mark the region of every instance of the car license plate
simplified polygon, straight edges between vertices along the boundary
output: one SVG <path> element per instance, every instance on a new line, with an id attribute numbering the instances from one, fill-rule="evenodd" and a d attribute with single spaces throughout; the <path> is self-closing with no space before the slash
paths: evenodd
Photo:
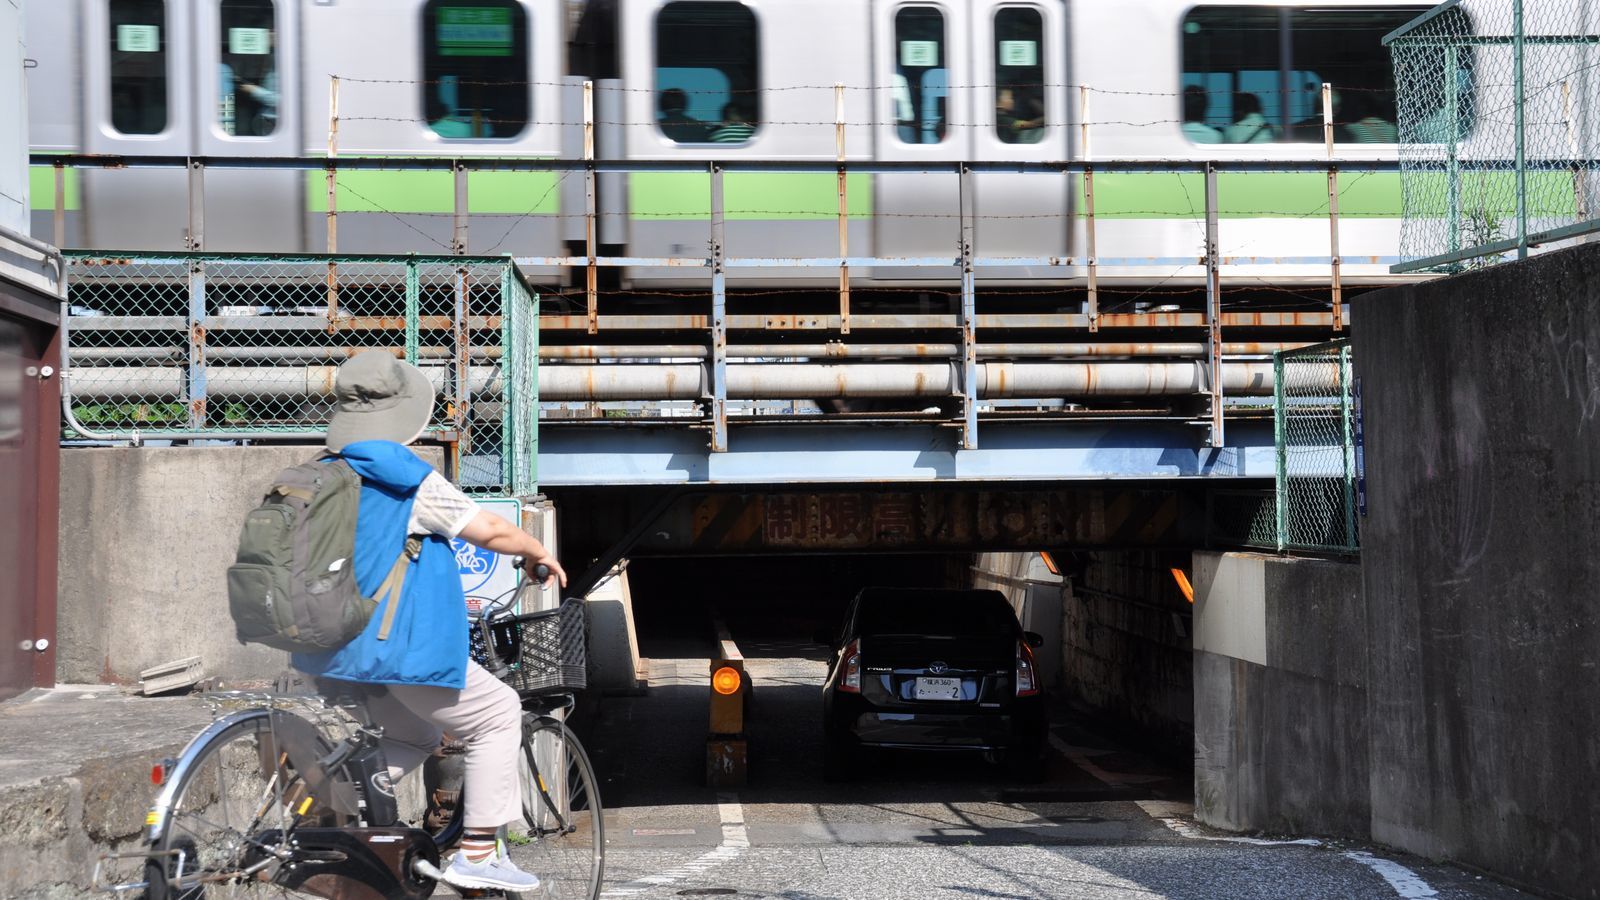
<path id="1" fill-rule="evenodd" d="M 961 679 L 957 678 L 937 677 L 917 677 L 914 686 L 914 698 L 920 700 L 961 700 Z"/>

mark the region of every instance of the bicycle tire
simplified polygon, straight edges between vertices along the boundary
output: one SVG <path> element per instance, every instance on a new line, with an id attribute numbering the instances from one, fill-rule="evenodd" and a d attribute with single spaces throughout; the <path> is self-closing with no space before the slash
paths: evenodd
<path id="1" fill-rule="evenodd" d="M 311 897 L 270 882 L 278 864 L 270 861 L 270 849 L 257 840 L 264 833 L 283 835 L 293 814 L 290 807 L 304 801 L 305 782 L 290 765 L 274 739 L 274 716 L 296 718 L 287 713 L 262 710 L 220 720 L 210 736 L 203 732 L 183 753 L 174 771 L 170 804 L 146 866 L 146 900 L 214 900 L 218 898 Z M 349 825 L 350 818 L 323 808 L 311 808 L 324 825 Z"/>
<path id="2" fill-rule="evenodd" d="M 532 857 L 528 868 L 541 878 L 541 889 L 521 896 L 546 900 L 594 900 L 599 896 L 604 874 L 605 839 L 603 809 L 593 766 L 580 741 L 561 720 L 529 713 L 524 718 L 524 738 L 519 766 L 524 820 L 531 843 L 517 852 Z M 540 762 L 559 762 L 564 777 L 556 781 L 542 777 Z"/>

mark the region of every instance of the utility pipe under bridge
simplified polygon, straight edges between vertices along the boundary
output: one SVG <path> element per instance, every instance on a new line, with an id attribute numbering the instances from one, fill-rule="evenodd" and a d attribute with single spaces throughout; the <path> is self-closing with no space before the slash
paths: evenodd
<path id="1" fill-rule="evenodd" d="M 727 397 L 742 400 L 781 400 L 873 398 L 950 398 L 962 395 L 961 367 L 945 362 L 836 363 L 820 362 L 733 363 L 727 366 Z M 1111 397 L 1183 397 L 1208 392 L 1207 368 L 1199 361 L 989 362 L 975 364 L 975 395 L 980 400 Z M 695 401 L 710 396 L 711 386 L 703 364 L 643 363 L 631 365 L 543 365 L 538 372 L 538 395 L 541 401 Z M 213 398 L 305 398 L 331 395 L 337 365 L 216 365 L 208 372 L 208 390 Z M 182 366 L 118 366 L 74 366 L 67 389 L 74 401 L 103 401 L 131 395 L 182 397 L 188 371 Z M 1229 396 L 1271 396 L 1273 388 L 1273 365 L 1269 362 L 1225 362 L 1221 367 L 1223 391 Z M 471 395 L 482 400 L 503 394 L 500 367 L 477 364 L 467 369 Z M 452 369 L 424 363 L 422 367 L 439 390 L 446 388 Z"/>

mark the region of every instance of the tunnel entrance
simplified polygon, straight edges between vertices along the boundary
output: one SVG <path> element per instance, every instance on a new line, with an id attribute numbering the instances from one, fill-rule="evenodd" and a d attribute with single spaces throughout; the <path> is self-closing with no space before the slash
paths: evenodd
<path id="1" fill-rule="evenodd" d="M 707 791 L 703 768 L 715 617 L 738 644 L 753 689 L 746 718 L 750 766 L 742 797 L 783 802 L 936 798 L 1077 803 L 1140 799 L 1191 800 L 1192 721 L 1185 600 L 1173 584 L 1172 568 L 1187 565 L 1187 552 L 1003 552 L 721 557 L 648 557 L 629 560 L 626 571 L 644 690 L 604 699 L 596 740 L 610 801 L 622 807 L 685 803 Z M 917 589 L 988 588 L 1005 594 L 1025 630 L 1038 632 L 1044 643 L 1035 651 L 1049 699 L 1049 758 L 1042 782 L 1018 780 L 998 753 L 870 751 L 858 776 L 840 784 L 824 779 L 823 688 L 835 649 L 814 640 L 820 631 L 838 631 L 852 598 L 864 588 L 885 586 Z M 1133 776 L 1111 783 L 1100 777 L 1110 770 Z"/>

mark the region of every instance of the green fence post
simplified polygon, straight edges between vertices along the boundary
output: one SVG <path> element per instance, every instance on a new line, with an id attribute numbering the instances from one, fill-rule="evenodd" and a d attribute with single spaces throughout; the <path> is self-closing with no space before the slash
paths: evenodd
<path id="1" fill-rule="evenodd" d="M 1274 355 L 1274 433 L 1276 464 L 1276 495 L 1275 499 L 1276 513 L 1276 543 L 1278 552 L 1285 551 L 1287 543 L 1287 479 L 1285 418 L 1286 414 L 1284 378 L 1285 374 L 1284 351 L 1276 351 Z"/>
<path id="2" fill-rule="evenodd" d="M 1516 203 L 1517 229 L 1517 258 L 1526 259 L 1528 251 L 1526 162 L 1525 155 L 1525 104 L 1524 57 L 1525 43 L 1523 9 L 1523 0 L 1513 0 L 1513 76 L 1514 98 Z"/>
<path id="3" fill-rule="evenodd" d="M 1339 352 L 1340 375 L 1339 380 L 1341 417 L 1343 428 L 1342 444 L 1344 472 L 1345 549 L 1355 551 L 1358 546 L 1355 487 L 1353 410 L 1352 396 L 1353 374 L 1351 346 L 1343 345 Z"/>
<path id="4" fill-rule="evenodd" d="M 532 495 L 538 492 L 538 461 L 540 405 L 539 400 L 539 370 L 540 324 L 539 309 L 541 298 L 537 292 L 529 297 L 526 326 L 529 337 L 529 347 L 525 349 L 529 360 L 528 397 L 525 408 L 528 443 L 526 450 L 527 483 L 525 493 Z"/>
<path id="5" fill-rule="evenodd" d="M 1460 159 L 1460 142 L 1463 135 L 1460 123 L 1458 71 L 1459 67 L 1459 48 L 1452 44 L 1445 47 L 1446 93 L 1446 123 L 1450 131 L 1446 138 L 1447 159 L 1446 163 L 1447 185 L 1448 251 L 1453 254 L 1461 250 Z"/>
<path id="6" fill-rule="evenodd" d="M 420 287 L 416 260 L 412 259 L 406 261 L 405 280 L 405 359 L 409 364 L 416 365 L 418 356 L 420 304 L 419 299 Z"/>
<path id="7" fill-rule="evenodd" d="M 500 366 L 501 388 L 501 480 L 503 488 L 513 496 L 519 496 L 519 480 L 516 476 L 518 443 L 516 439 L 516 411 L 518 387 L 516 380 L 518 357 L 516 320 L 518 315 L 513 281 L 512 264 L 508 262 L 503 270 L 500 292 L 501 322 L 501 351 Z"/>

